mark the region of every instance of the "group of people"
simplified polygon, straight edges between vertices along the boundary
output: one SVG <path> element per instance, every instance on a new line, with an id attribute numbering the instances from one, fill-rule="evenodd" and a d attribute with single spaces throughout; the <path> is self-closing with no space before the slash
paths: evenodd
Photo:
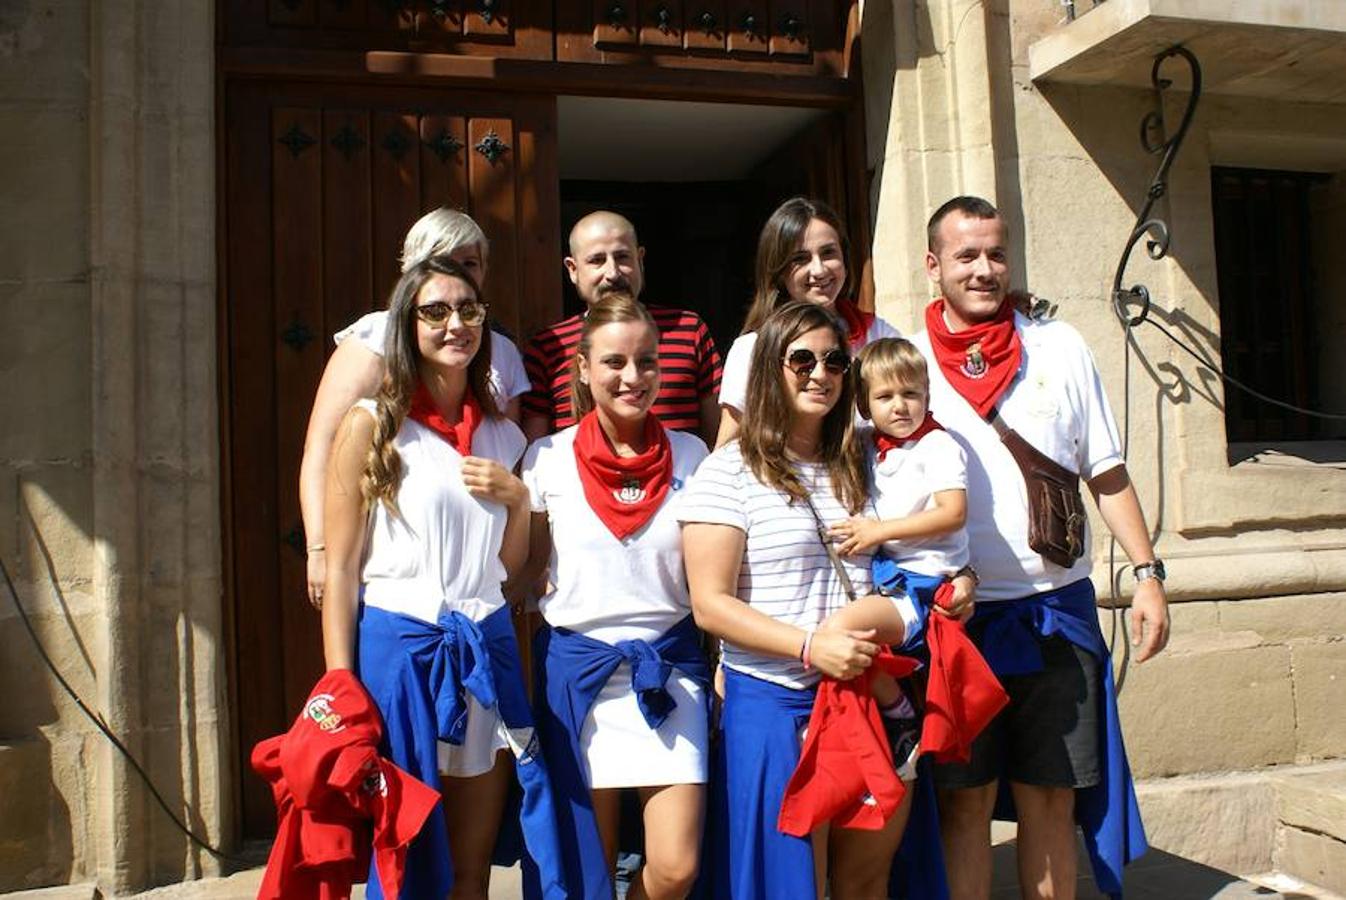
<path id="1" fill-rule="evenodd" d="M 644 252 L 629 221 L 612 212 L 593 212 L 574 225 L 564 263 L 586 312 L 539 331 L 522 353 L 490 324 L 487 238 L 466 214 L 436 209 L 410 229 L 388 310 L 369 314 L 339 334 L 312 411 L 300 474 L 311 602 L 321 608 L 327 669 L 353 670 L 382 713 L 391 761 L 442 789 L 442 811 L 409 848 L 403 897 L 485 897 L 502 824 L 521 832 L 526 890 L 546 897 L 613 897 L 622 792 L 635 789 L 644 822 L 644 864 L 632 878 L 627 897 L 888 897 L 915 790 L 862 828 L 823 821 L 801 835 L 783 827 L 783 804 L 802 802 L 796 779 L 819 686 L 863 679 L 882 727 L 885 765 L 905 783 L 934 781 L 947 894 L 984 899 L 990 891 L 990 821 L 999 798 L 1018 815 L 1019 876 L 1025 896 L 1073 897 L 1076 825 L 1083 827 L 1100 887 L 1120 891 L 1120 867 L 1145 849 L 1117 726 L 1108 654 L 1095 618 L 1088 552 L 1051 562 L 1030 546 L 1030 491 L 1001 434 L 1006 427 L 1084 482 L 1136 571 L 1131 633 L 1141 662 L 1164 648 L 1168 624 L 1163 580 L 1090 350 L 1068 324 L 1025 318 L 1009 293 L 1009 236 L 998 210 L 980 198 L 956 197 L 931 215 L 925 269 L 940 293 L 911 341 L 854 302 L 845 227 L 825 204 L 795 197 L 773 212 L 758 240 L 755 297 L 723 368 L 706 326 L 693 312 L 641 304 Z M 962 760 L 920 767 L 921 679 L 896 679 L 892 652 L 921 657 L 931 615 L 965 624 L 1008 699 Z M 542 619 L 531 680 L 522 671 L 511 613 L 534 601 Z"/>

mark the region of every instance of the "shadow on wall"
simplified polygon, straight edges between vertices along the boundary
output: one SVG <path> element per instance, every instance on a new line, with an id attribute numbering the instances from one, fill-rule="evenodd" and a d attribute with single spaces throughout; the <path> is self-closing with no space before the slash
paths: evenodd
<path id="1" fill-rule="evenodd" d="M 75 870 L 75 828 L 67 796 L 83 800 L 88 783 L 84 741 L 80 730 L 63 727 L 51 679 L 7 588 L 0 587 L 0 681 L 7 687 L 5 701 L 0 706 L 0 893 L 68 883 Z M 5 541 L 4 563 L 29 614 L 33 629 L 66 671 L 65 676 L 86 691 L 93 688 L 93 664 L 78 627 L 67 590 L 60 584 L 51 552 L 36 530 L 32 510 L 23 500 L 12 520 L 30 540 Z M 23 543 L 22 567 L 14 548 Z"/>

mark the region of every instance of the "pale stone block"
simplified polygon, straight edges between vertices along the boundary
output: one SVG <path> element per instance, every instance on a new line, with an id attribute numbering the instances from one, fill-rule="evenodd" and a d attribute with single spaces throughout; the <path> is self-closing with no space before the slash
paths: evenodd
<path id="1" fill-rule="evenodd" d="M 1336 766 L 1332 770 L 1289 775 L 1278 779 L 1278 792 L 1277 817 L 1283 825 L 1319 833 L 1337 840 L 1346 840 L 1346 766 Z"/>
<path id="2" fill-rule="evenodd" d="M 37 105 L 83 105 L 88 101 L 89 73 L 87 65 L 76 64 L 88 58 L 89 4 L 83 0 L 43 0 L 43 2 L 16 2 L 0 5 L 0 96 Z"/>
<path id="3" fill-rule="evenodd" d="M 1255 636 L 1211 635 L 1208 640 L 1175 638 L 1174 647 L 1143 665 L 1130 667 L 1119 702 L 1132 769 L 1138 777 L 1237 770 L 1290 762 L 1295 758 L 1294 699 L 1291 688 L 1289 647 L 1258 647 Z"/>
<path id="4" fill-rule="evenodd" d="M 1311 759 L 1336 758 L 1346 755 L 1346 717 L 1343 713 L 1343 698 L 1346 694 L 1346 640 L 1322 643 L 1291 644 L 1299 757 Z"/>
<path id="5" fill-rule="evenodd" d="M 16 469 L 8 465 L 0 464 L 0 558 L 10 570 L 12 577 L 19 577 L 19 572 L 15 571 L 19 558 L 19 532 L 22 526 L 18 494 L 19 477 Z"/>
<path id="6" fill-rule="evenodd" d="M 0 734 L 31 735 L 38 726 L 52 726 L 58 734 L 64 728 L 84 729 L 87 720 L 50 675 L 21 621 L 7 609 L 5 618 L 0 618 L 0 683 L 5 685 L 5 701 L 0 706 Z M 29 618 L 47 653 L 65 678 L 87 702 L 97 701 L 97 686 L 94 668 L 95 636 L 106 625 L 97 616 L 52 614 L 34 615 L 30 611 Z M 31 607 L 24 596 L 26 610 Z"/>
<path id="7" fill-rule="evenodd" d="M 22 468 L 19 477 L 19 537 L 21 573 L 31 581 L 50 580 L 61 586 L 88 587 L 93 580 L 93 501 L 91 472 L 85 467 L 74 465 L 38 465 Z"/>
<path id="8" fill-rule="evenodd" d="M 0 891 L 12 891 L 64 883 L 69 877 L 72 859 L 70 811 L 55 787 L 57 775 L 52 768 L 52 747 L 42 738 L 0 743 Z"/>
<path id="9" fill-rule="evenodd" d="M 1283 832 L 1283 844 L 1277 856 L 1277 869 L 1291 874 L 1307 882 L 1339 892 L 1346 892 L 1346 843 L 1329 837 L 1293 828 L 1285 828 Z"/>
<path id="10" fill-rule="evenodd" d="M 4 173 L 4 188 L 0 196 L 0 280 L 33 278 L 71 280 L 87 278 L 88 263 L 89 143 L 87 112 L 82 108 L 41 108 L 5 103 L 0 104 L 0 133 L 6 136 L 0 143 L 0 172 Z M 65 55 L 52 54 L 68 65 Z"/>
<path id="11" fill-rule="evenodd" d="M 90 424 L 92 399 L 90 385 L 91 327 L 87 284 L 0 284 L 0 408 L 5 409 L 5 427 L 0 429 L 0 458 L 13 463 L 34 460 L 86 460 L 91 450 Z M 13 249 L 14 241 L 23 241 L 18 235 L 0 240 L 0 256 Z M 57 245 L 48 233 L 43 242 Z M 5 276 L 0 260 L 0 280 Z"/>
<path id="12" fill-rule="evenodd" d="M 1257 632 L 1266 643 L 1279 643 L 1288 641 L 1346 636 L 1346 592 L 1223 601 L 1218 604 L 1220 628 L 1227 630 Z"/>
<path id="13" fill-rule="evenodd" d="M 1212 779 L 1175 779 L 1138 784 L 1137 792 L 1147 837 L 1153 848 L 1227 872 L 1242 873 L 1268 871 L 1272 868 L 1275 845 L 1275 783 L 1267 777 L 1232 776 Z"/>

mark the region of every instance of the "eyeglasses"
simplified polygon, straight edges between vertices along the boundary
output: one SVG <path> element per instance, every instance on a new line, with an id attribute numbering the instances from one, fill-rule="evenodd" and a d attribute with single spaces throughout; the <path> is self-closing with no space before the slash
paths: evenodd
<path id="1" fill-rule="evenodd" d="M 801 379 L 808 377 L 815 369 L 820 361 L 829 375 L 844 375 L 849 369 L 852 360 L 845 351 L 835 348 L 826 352 L 820 359 L 813 351 L 805 348 L 797 348 L 782 359 L 783 363 Z"/>
<path id="2" fill-rule="evenodd" d="M 431 327 L 445 327 L 455 312 L 464 326 L 473 327 L 483 325 L 487 316 L 488 304 L 471 300 L 467 300 L 456 307 L 444 302 L 433 302 L 416 306 L 415 311 L 417 317 Z"/>

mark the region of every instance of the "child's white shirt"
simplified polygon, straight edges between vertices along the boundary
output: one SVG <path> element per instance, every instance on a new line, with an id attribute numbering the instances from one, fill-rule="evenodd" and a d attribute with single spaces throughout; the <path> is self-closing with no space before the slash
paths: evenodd
<path id="1" fill-rule="evenodd" d="M 884 521 L 902 518 L 936 507 L 934 494 L 944 490 L 967 489 L 967 460 L 965 450 L 946 430 L 938 429 L 928 433 L 915 442 L 888 451 L 882 461 L 878 460 L 871 434 L 867 430 L 863 433 L 869 448 L 872 476 L 871 509 L 877 518 Z M 964 527 L 952 532 L 927 538 L 884 542 L 883 552 L 904 568 L 926 575 L 952 575 L 969 562 L 968 538 Z"/>

